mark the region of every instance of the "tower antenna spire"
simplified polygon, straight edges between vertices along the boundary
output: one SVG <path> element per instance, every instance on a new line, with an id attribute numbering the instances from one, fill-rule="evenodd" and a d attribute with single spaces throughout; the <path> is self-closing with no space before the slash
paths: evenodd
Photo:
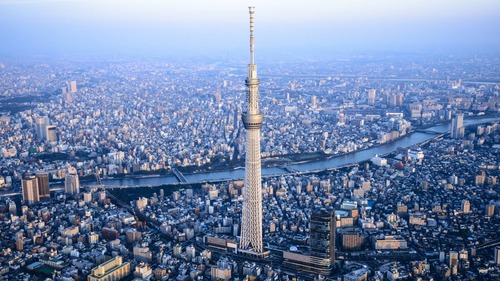
<path id="1" fill-rule="evenodd" d="M 250 64 L 254 64 L 254 46 L 255 48 L 254 41 L 254 12 L 255 8 L 254 6 L 250 6 L 249 8 L 250 18 Z"/>

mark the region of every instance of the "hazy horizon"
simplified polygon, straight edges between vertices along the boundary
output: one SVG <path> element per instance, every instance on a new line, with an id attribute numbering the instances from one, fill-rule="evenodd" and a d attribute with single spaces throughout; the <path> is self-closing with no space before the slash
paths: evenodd
<path id="1" fill-rule="evenodd" d="M 276 53 L 295 54 L 381 52 L 495 52 L 500 50 L 500 1 L 494 0 L 471 1 L 467 0 L 417 1 L 379 0 L 339 1 L 317 0 L 304 1 L 292 0 L 283 4 L 279 0 L 233 1 L 229 0 L 209 1 L 193 0 L 189 1 L 133 0 L 38 0 L 0 0 L 0 38 L 2 43 L 1 56 L 58 55 L 219 55 L 244 53 L 248 46 L 248 5 L 256 6 L 256 54 Z"/>

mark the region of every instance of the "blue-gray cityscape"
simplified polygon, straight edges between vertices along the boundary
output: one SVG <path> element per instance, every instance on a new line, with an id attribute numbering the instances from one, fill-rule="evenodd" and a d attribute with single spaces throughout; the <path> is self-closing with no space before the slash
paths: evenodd
<path id="1" fill-rule="evenodd" d="M 340 281 L 427 280 L 500 280 L 500 57 L 498 52 L 435 52 L 311 55 L 259 58 L 259 28 L 259 7 L 251 7 L 246 15 L 247 25 L 241 32 L 249 42 L 237 57 L 227 55 L 198 57 L 85 55 L 37 56 L 0 55 L 0 280 L 110 281 L 115 280 L 332 280 Z"/>

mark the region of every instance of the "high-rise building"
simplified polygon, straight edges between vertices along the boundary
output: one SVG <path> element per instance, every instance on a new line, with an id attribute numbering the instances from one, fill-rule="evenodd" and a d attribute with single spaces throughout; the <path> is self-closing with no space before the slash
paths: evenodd
<path id="1" fill-rule="evenodd" d="M 261 166 L 260 133 L 260 129 L 263 122 L 263 115 L 259 110 L 259 91 L 258 93 L 259 80 L 257 76 L 257 67 L 254 61 L 254 7 L 249 7 L 250 19 L 250 63 L 248 67 L 248 76 L 246 80 L 247 91 L 246 98 L 246 108 L 242 115 L 242 119 L 244 126 L 247 131 L 246 141 L 245 174 L 243 197 L 242 224 L 241 231 L 240 248 L 258 254 L 264 253 L 262 238 L 262 199 Z"/>
<path id="2" fill-rule="evenodd" d="M 24 238 L 23 233 L 24 232 L 20 231 L 18 232 L 17 232 L 15 237 L 16 243 L 16 250 L 19 251 L 23 251 L 24 247 Z"/>
<path id="3" fill-rule="evenodd" d="M 72 81 L 67 83 L 67 88 L 68 92 L 73 93 L 77 92 L 77 90 L 76 81 Z"/>
<path id="4" fill-rule="evenodd" d="M 70 167 L 65 177 L 65 192 L 68 194 L 78 194 L 80 190 L 80 186 L 79 179 L 76 169 L 72 167 Z"/>
<path id="5" fill-rule="evenodd" d="M 370 105 L 374 105 L 376 96 L 376 90 L 374 89 L 370 89 L 368 92 L 368 104 Z"/>
<path id="6" fill-rule="evenodd" d="M 50 198 L 49 180 L 49 176 L 48 173 L 37 173 L 35 177 L 36 177 L 37 182 L 38 186 L 39 196 L 41 198 Z"/>
<path id="7" fill-rule="evenodd" d="M 467 214 L 470 213 L 470 204 L 469 200 L 463 200 L 462 205 L 462 209 L 463 213 Z"/>
<path id="8" fill-rule="evenodd" d="M 314 94 L 311 98 L 311 107 L 313 108 L 317 108 L 317 98 Z"/>
<path id="9" fill-rule="evenodd" d="M 40 140 L 57 141 L 56 126 L 50 125 L 50 121 L 48 117 L 46 116 L 42 116 L 44 117 L 37 117 L 35 120 L 35 125 L 37 138 Z"/>
<path id="10" fill-rule="evenodd" d="M 22 193 L 24 202 L 28 204 L 32 204 L 40 201 L 39 190 L 37 180 L 33 175 L 22 180 Z"/>
<path id="11" fill-rule="evenodd" d="M 186 247 L 186 253 L 188 260 L 190 260 L 196 256 L 196 248 L 192 245 L 188 245 L 190 246 Z"/>
<path id="12" fill-rule="evenodd" d="M 404 95 L 402 93 L 398 93 L 396 96 L 396 106 L 401 107 L 403 104 L 404 99 Z"/>
<path id="13" fill-rule="evenodd" d="M 397 105 L 397 98 L 395 94 L 391 94 L 389 97 L 389 103 L 390 107 L 396 107 Z"/>
<path id="14" fill-rule="evenodd" d="M 317 258 L 317 267 L 321 274 L 328 275 L 331 271 L 333 267 L 335 259 L 335 212 L 323 209 L 312 213 L 310 221 L 310 248 L 311 256 Z"/>
<path id="15" fill-rule="evenodd" d="M 495 205 L 493 204 L 488 204 L 486 207 L 485 211 L 485 215 L 488 217 L 492 217 L 494 215 L 495 211 Z"/>
<path id="16" fill-rule="evenodd" d="M 462 114 L 457 114 L 452 120 L 451 133 L 451 137 L 455 139 L 463 138 L 464 136 L 464 128 L 463 123 L 464 115 Z"/>
<path id="17" fill-rule="evenodd" d="M 393 94 L 387 95 L 388 102 L 390 107 L 401 107 L 403 103 L 404 97 L 405 96 L 401 93 L 397 93 L 399 94 Z"/>
<path id="18" fill-rule="evenodd" d="M 449 254 L 449 267 L 452 268 L 453 266 L 457 266 L 458 264 L 458 252 L 454 251 L 450 251 Z"/>
<path id="19" fill-rule="evenodd" d="M 46 125 L 46 140 L 51 141 L 49 142 L 57 141 L 57 133 L 56 131 L 57 127 L 52 125 L 48 125 L 47 127 Z"/>
<path id="20" fill-rule="evenodd" d="M 45 140 L 47 135 L 47 126 L 51 125 L 50 124 L 49 118 L 46 116 L 42 116 L 44 117 L 37 117 L 35 120 L 35 125 L 37 137 L 40 140 Z"/>
<path id="21" fill-rule="evenodd" d="M 500 246 L 496 246 L 494 249 L 494 260 L 496 265 L 499 266 L 500 266 Z"/>
<path id="22" fill-rule="evenodd" d="M 180 244 L 176 244 L 173 248 L 172 255 L 173 257 L 177 257 L 181 255 L 182 251 L 182 246 Z"/>

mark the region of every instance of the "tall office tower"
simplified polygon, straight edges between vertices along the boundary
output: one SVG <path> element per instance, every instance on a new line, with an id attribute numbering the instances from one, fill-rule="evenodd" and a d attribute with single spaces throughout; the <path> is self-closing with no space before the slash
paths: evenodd
<path id="1" fill-rule="evenodd" d="M 457 114 L 452 120 L 451 133 L 451 137 L 455 139 L 463 138 L 464 136 L 464 132 L 463 121 L 464 115 L 462 114 Z"/>
<path id="2" fill-rule="evenodd" d="M 396 107 L 397 105 L 397 98 L 396 94 L 390 94 L 392 95 L 388 96 L 389 100 L 389 106 L 392 107 Z"/>
<path id="3" fill-rule="evenodd" d="M 315 262 L 318 269 L 322 274 L 327 275 L 330 273 L 333 267 L 335 259 L 335 212 L 323 209 L 313 213 L 310 220 L 310 246 L 311 256 L 317 259 Z"/>
<path id="4" fill-rule="evenodd" d="M 493 204 L 488 204 L 485 209 L 485 215 L 488 217 L 492 217 L 494 215 L 495 211 L 495 205 Z"/>
<path id="5" fill-rule="evenodd" d="M 24 247 L 24 238 L 23 233 L 22 231 L 18 231 L 15 236 L 16 244 L 16 250 L 19 251 L 23 251 Z"/>
<path id="6" fill-rule="evenodd" d="M 374 89 L 370 89 L 368 92 L 368 104 L 370 105 L 374 105 L 375 100 L 376 96 L 376 90 Z"/>
<path id="7" fill-rule="evenodd" d="M 36 133 L 39 140 L 45 140 L 47 135 L 47 126 L 49 126 L 50 122 L 48 117 L 46 116 L 42 116 L 44 117 L 37 117 L 35 120 Z"/>
<path id="8" fill-rule="evenodd" d="M 39 190 L 37 182 L 37 180 L 33 175 L 22 180 L 22 190 L 23 200 L 28 204 L 32 204 L 40 201 Z"/>
<path id="9" fill-rule="evenodd" d="M 250 19 L 250 63 L 248 67 L 248 77 L 246 80 L 247 91 L 246 100 L 246 109 L 242 115 L 242 119 L 244 126 L 247 131 L 246 144 L 245 175 L 243 195 L 242 225 L 241 232 L 240 248 L 257 253 L 263 253 L 262 232 L 262 203 L 261 170 L 260 129 L 263 122 L 263 115 L 259 111 L 258 103 L 259 99 L 259 94 L 258 90 L 259 82 L 257 75 L 257 67 L 254 62 L 254 7 L 249 7 Z"/>
<path id="10" fill-rule="evenodd" d="M 50 198 L 49 179 L 48 173 L 37 173 L 36 176 L 35 175 L 37 181 L 39 194 L 40 198 Z"/>
<path id="11" fill-rule="evenodd" d="M 316 108 L 317 106 L 317 98 L 314 94 L 311 98 L 311 106 L 312 108 Z"/>
<path id="12" fill-rule="evenodd" d="M 396 106 L 401 107 L 403 105 L 404 95 L 402 93 L 398 93 L 396 96 Z"/>
<path id="13" fill-rule="evenodd" d="M 72 167 L 70 167 L 69 169 L 68 167 L 68 172 L 65 177 L 65 192 L 68 194 L 78 194 L 80 189 L 79 177 L 78 176 L 76 169 Z"/>
<path id="14" fill-rule="evenodd" d="M 77 90 L 76 81 L 70 81 L 72 82 L 67 82 L 67 84 L 68 92 L 73 93 L 77 92 Z"/>
<path id="15" fill-rule="evenodd" d="M 49 142 L 57 141 L 57 139 L 56 126 L 50 125 L 48 126 L 46 126 L 46 140 L 51 141 Z"/>

